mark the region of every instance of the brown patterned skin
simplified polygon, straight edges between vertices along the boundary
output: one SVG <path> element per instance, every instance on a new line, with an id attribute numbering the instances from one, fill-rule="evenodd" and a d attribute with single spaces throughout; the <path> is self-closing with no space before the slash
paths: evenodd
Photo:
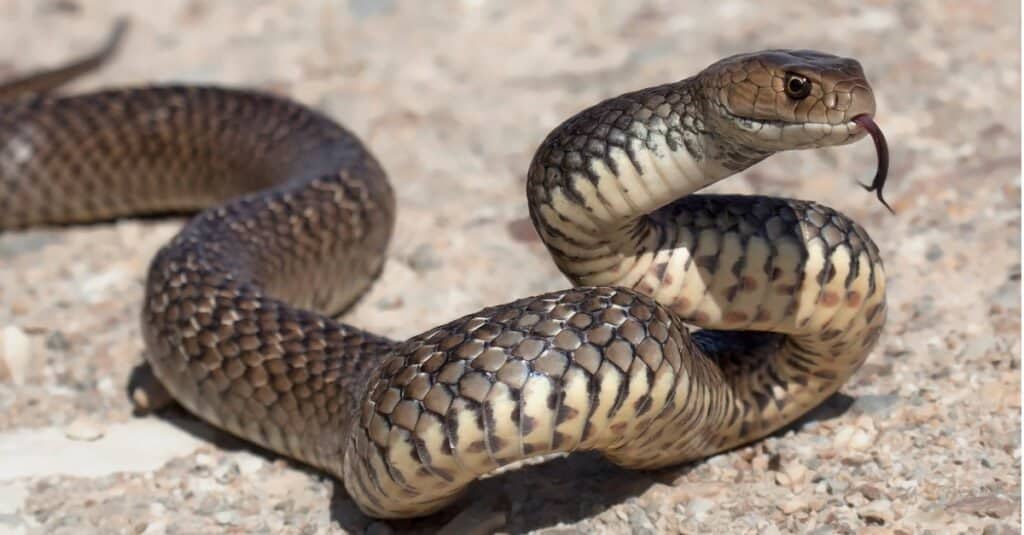
<path id="1" fill-rule="evenodd" d="M 153 212 L 203 210 L 155 257 L 149 270 L 142 324 L 154 373 L 181 404 L 215 426 L 336 475 L 365 513 L 383 518 L 425 515 L 448 505 L 478 476 L 521 459 L 554 452 L 597 450 L 624 467 L 653 468 L 701 458 L 761 437 L 792 421 L 837 390 L 869 355 L 885 320 L 884 273 L 877 249 L 862 228 L 839 213 L 814 203 L 765 197 L 699 196 L 691 193 L 782 150 L 849 143 L 865 134 L 850 118 L 875 112 L 871 90 L 855 61 L 812 52 L 769 51 L 727 58 L 692 78 L 616 97 L 583 111 L 556 128 L 540 146 L 530 168 L 527 191 L 532 219 L 561 269 L 578 287 L 487 308 L 398 343 L 329 319 L 363 292 L 381 269 L 394 218 L 394 197 L 381 167 L 355 137 L 327 118 L 294 102 L 254 92 L 206 87 L 123 89 L 62 98 L 23 93 L 35 79 L 19 80 L 22 95 L 0 101 L 0 229 L 101 220 Z M 785 89 L 794 73 L 812 85 L 795 99 Z M 686 322 L 705 328 L 690 335 Z"/>

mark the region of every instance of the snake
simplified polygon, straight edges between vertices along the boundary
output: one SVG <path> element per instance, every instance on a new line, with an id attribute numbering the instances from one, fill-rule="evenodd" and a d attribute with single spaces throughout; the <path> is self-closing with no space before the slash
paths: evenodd
<path id="1" fill-rule="evenodd" d="M 382 518 L 416 517 L 442 510 L 461 498 L 474 481 L 527 458 L 590 450 L 627 469 L 649 470 L 692 462 L 750 443 L 783 428 L 839 390 L 874 350 L 885 322 L 885 272 L 878 248 L 861 225 L 833 209 L 812 201 L 767 196 L 695 193 L 779 152 L 845 145 L 871 135 L 880 161 L 873 185 L 880 200 L 888 165 L 888 148 L 875 120 L 875 96 L 858 60 L 807 50 L 766 50 L 724 57 L 688 78 L 622 94 L 585 108 L 553 129 L 539 145 L 529 166 L 525 190 L 531 222 L 570 288 L 484 308 L 404 340 L 392 340 L 337 320 L 382 272 L 394 227 L 396 199 L 383 166 L 357 137 L 323 113 L 292 100 L 253 89 L 200 85 L 140 85 L 61 96 L 55 87 L 101 62 L 120 38 L 120 27 L 102 51 L 68 66 L 39 72 L 0 86 L 0 230 L 79 224 L 150 214 L 189 213 L 193 217 L 154 256 L 146 277 L 141 318 L 147 360 L 158 380 L 180 405 L 209 424 L 337 478 L 364 514 Z"/>

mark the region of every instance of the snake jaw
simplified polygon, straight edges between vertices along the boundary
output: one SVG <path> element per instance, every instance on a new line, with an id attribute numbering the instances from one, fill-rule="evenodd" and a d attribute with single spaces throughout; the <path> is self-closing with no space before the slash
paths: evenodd
<path id="1" fill-rule="evenodd" d="M 724 106 L 718 106 L 719 114 L 728 125 L 717 125 L 721 128 L 730 128 L 734 137 L 753 149 L 770 152 L 810 149 L 849 144 L 861 139 L 869 133 L 860 123 L 851 120 L 838 123 L 812 122 L 799 122 L 777 119 L 765 119 L 746 117 L 732 113 Z"/>

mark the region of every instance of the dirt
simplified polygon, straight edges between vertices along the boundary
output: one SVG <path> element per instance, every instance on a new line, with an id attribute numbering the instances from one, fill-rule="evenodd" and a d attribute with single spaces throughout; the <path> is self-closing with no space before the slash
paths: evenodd
<path id="1" fill-rule="evenodd" d="M 325 111 L 360 135 L 380 158 L 397 190 L 400 219 L 382 279 L 344 320 L 385 335 L 403 338 L 485 306 L 567 286 L 529 225 L 523 187 L 531 153 L 551 127 L 586 105 L 629 90 L 683 78 L 727 54 L 774 47 L 815 49 L 859 58 L 876 91 L 879 123 L 889 139 L 892 164 L 887 192 L 894 216 L 855 183 L 870 180 L 877 160 L 869 141 L 832 149 L 779 154 L 713 190 L 809 198 L 834 206 L 862 223 L 881 248 L 889 279 L 889 321 L 876 352 L 840 393 L 794 427 L 752 445 L 688 466 L 655 472 L 627 472 L 590 453 L 577 454 L 486 479 L 450 511 L 419 520 L 387 523 L 364 517 L 333 479 L 237 441 L 178 411 L 159 417 L 135 417 L 124 388 L 144 352 L 138 322 L 145 268 L 157 248 L 174 234 L 184 219 L 151 219 L 0 234 L 0 533 L 369 533 L 412 532 L 683 533 L 1020 533 L 1020 488 L 1020 14 L 1017 2 L 741 2 L 487 1 L 250 1 L 6 0 L 0 4 L 0 77 L 57 64 L 100 43 L 118 15 L 129 15 L 133 26 L 117 59 L 68 90 L 171 81 L 257 87 L 287 95 Z"/>

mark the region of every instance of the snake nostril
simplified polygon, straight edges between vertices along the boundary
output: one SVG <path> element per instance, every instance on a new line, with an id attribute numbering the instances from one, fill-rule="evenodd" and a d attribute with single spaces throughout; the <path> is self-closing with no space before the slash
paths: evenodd
<path id="1" fill-rule="evenodd" d="M 850 91 L 850 102 L 847 109 L 851 112 L 850 115 L 856 115 L 865 114 L 863 115 L 873 116 L 875 112 L 875 101 L 872 92 L 867 88 L 861 86 L 857 86 Z"/>

